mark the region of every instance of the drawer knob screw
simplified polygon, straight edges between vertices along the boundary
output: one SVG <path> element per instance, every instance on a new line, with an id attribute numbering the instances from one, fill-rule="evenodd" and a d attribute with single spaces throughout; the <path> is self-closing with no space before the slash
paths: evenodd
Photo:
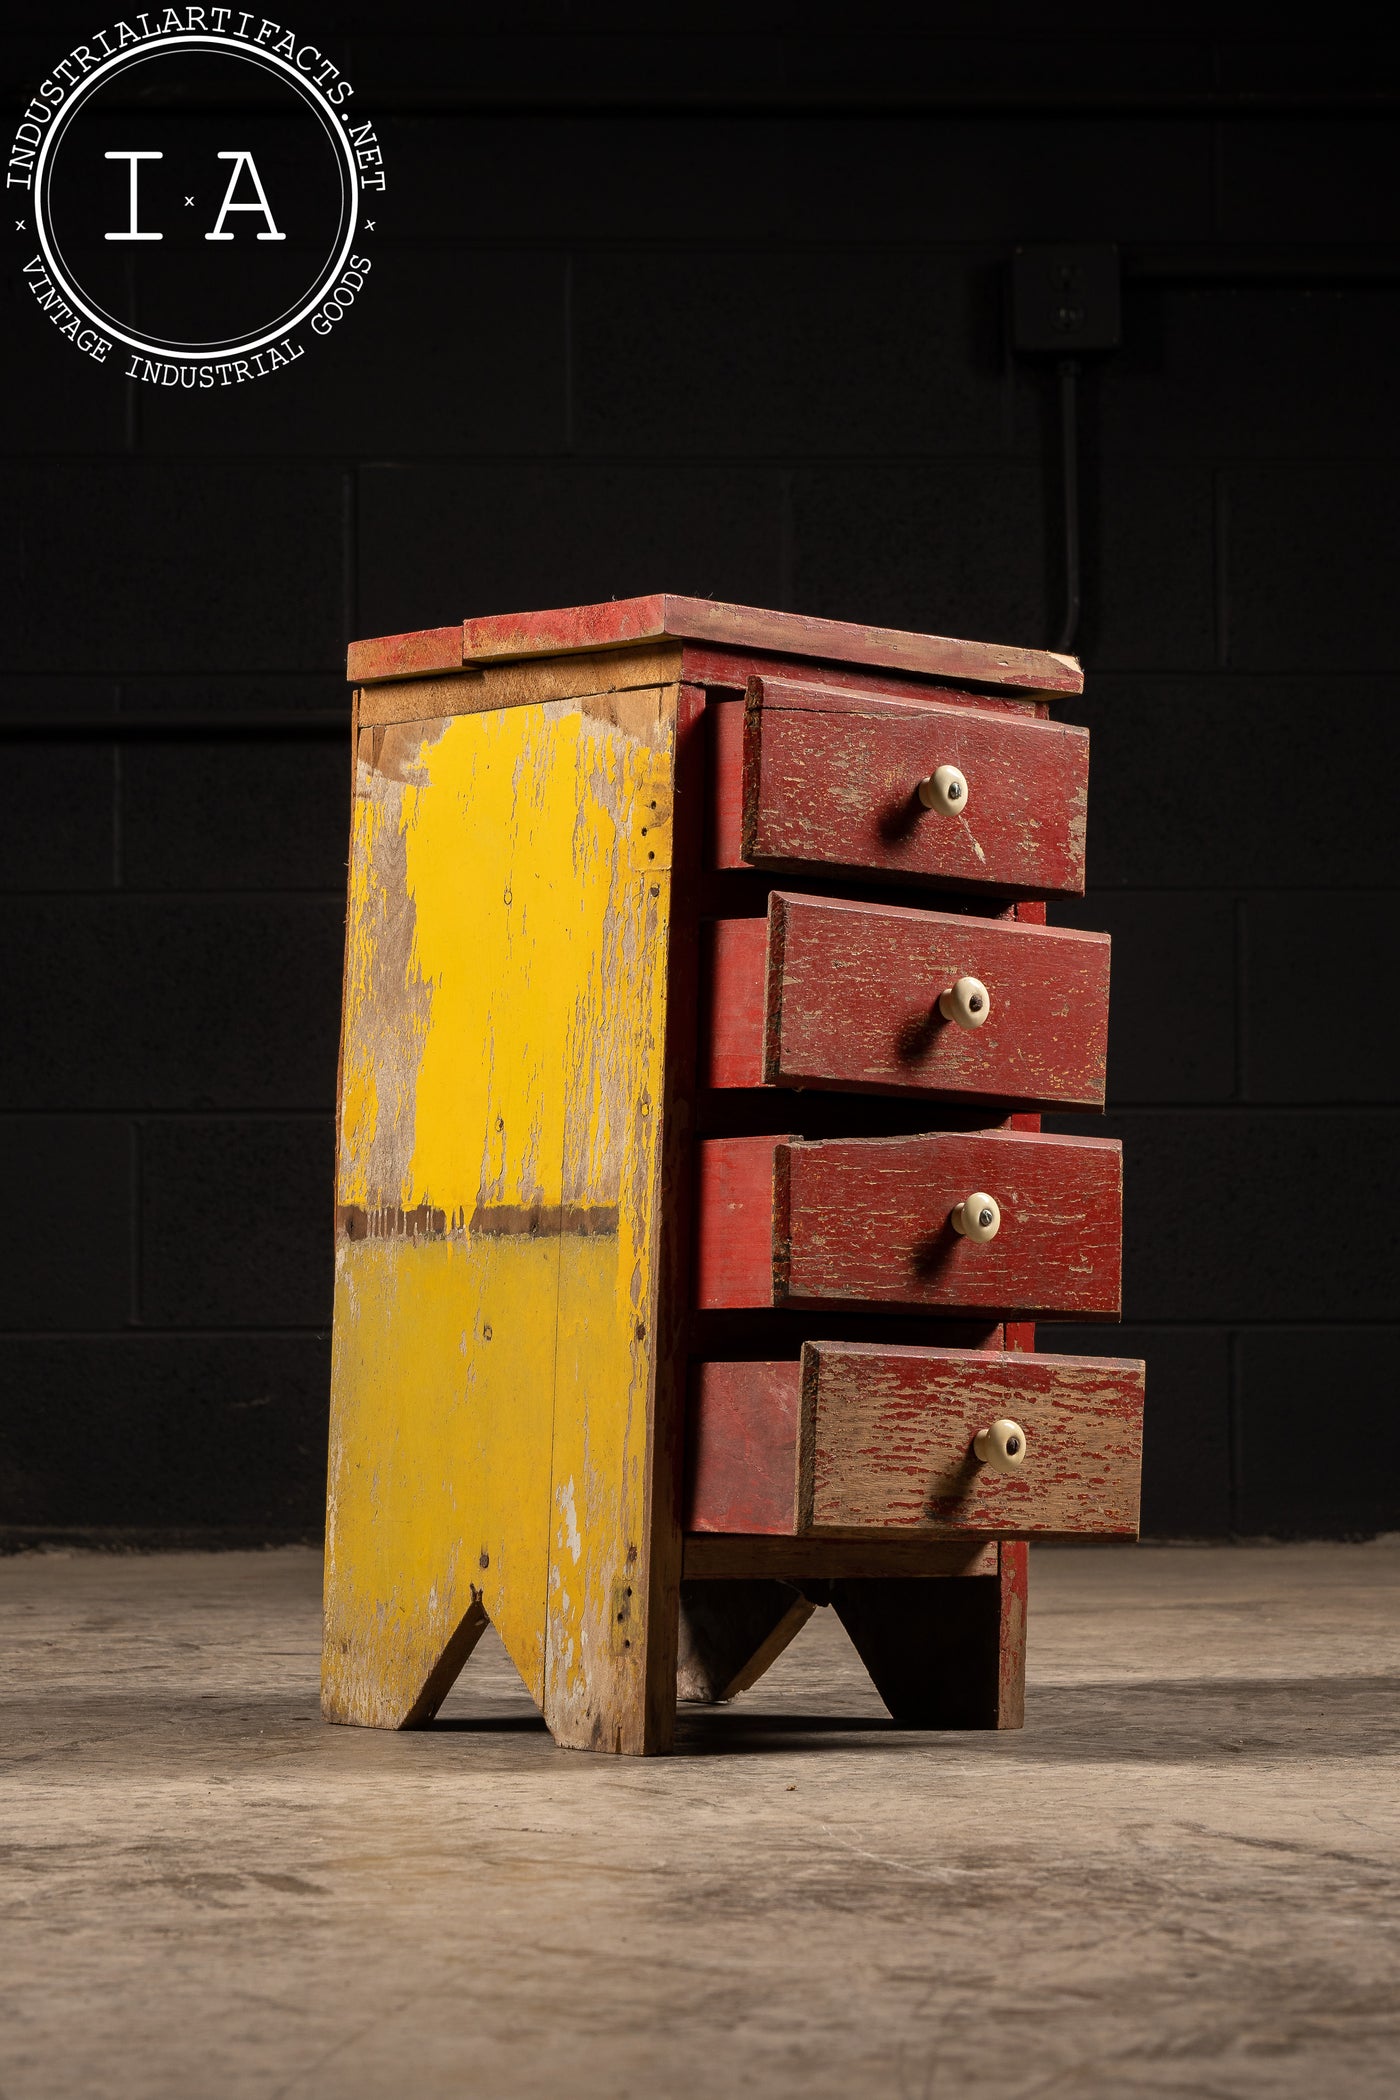
<path id="1" fill-rule="evenodd" d="M 995 1237 L 1000 1228 L 1001 1214 L 995 1198 L 983 1192 L 974 1192 L 952 1210 L 951 1222 L 955 1231 L 976 1243 L 986 1243 Z"/>
<path id="2" fill-rule="evenodd" d="M 1002 1418 L 974 1436 L 973 1450 L 977 1459 L 992 1470 L 1003 1473 L 1013 1473 L 1024 1463 L 1027 1441 L 1025 1430 L 1012 1419 Z"/>
<path id="3" fill-rule="evenodd" d="M 951 987 L 940 994 L 937 1007 L 944 1020 L 973 1031 L 984 1025 L 990 1013 L 990 996 L 986 986 L 977 977 L 961 976 Z"/>
<path id="4" fill-rule="evenodd" d="M 932 774 L 918 782 L 918 798 L 925 808 L 948 814 L 960 814 L 965 812 L 969 797 L 968 783 L 962 772 L 956 767 L 946 764 L 939 766 Z"/>

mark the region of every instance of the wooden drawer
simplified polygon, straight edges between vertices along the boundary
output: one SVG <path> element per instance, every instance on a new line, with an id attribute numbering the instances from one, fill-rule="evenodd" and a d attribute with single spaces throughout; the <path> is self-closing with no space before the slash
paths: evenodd
<path id="1" fill-rule="evenodd" d="M 695 1367 L 690 1394 L 684 1524 L 687 1532 L 795 1536 L 885 1533 L 936 1536 L 1133 1537 L 1138 1527 L 1144 1366 L 1129 1360 L 822 1342 L 807 1342 L 799 1362 L 707 1363 Z M 1007 1418 L 1025 1434 L 1021 1466 L 1006 1474 L 978 1461 L 973 1446 L 978 1433 Z"/>
<path id="2" fill-rule="evenodd" d="M 722 920 L 707 929 L 707 1035 L 701 1063 L 702 1083 L 714 1088 L 781 1086 L 898 1094 L 929 1094 L 1101 1108 L 1104 1100 L 1110 945 L 1108 936 L 951 914 L 773 892 L 767 919 Z M 980 980 L 987 992 L 984 1025 L 968 1028 L 940 1016 L 938 998 L 964 976 Z"/>
<path id="3" fill-rule="evenodd" d="M 860 869 L 887 879 L 950 886 L 990 886 L 1020 894 L 1083 893 L 1089 732 L 1004 708 L 873 696 L 767 679 L 750 681 L 747 700 L 713 706 L 713 850 L 719 867 L 834 868 Z M 960 813 L 924 808 L 917 788 L 946 764 L 966 776 L 966 801 Z"/>
<path id="4" fill-rule="evenodd" d="M 699 1309 L 820 1304 L 918 1306 L 1032 1316 L 1118 1317 L 1121 1291 L 1121 1149 L 1117 1141 L 991 1131 L 815 1141 L 776 1137 L 710 1139 L 699 1143 L 696 1299 Z M 982 1243 L 958 1235 L 951 1213 L 973 1192 L 994 1196 L 1002 1219 L 995 1237 Z"/>

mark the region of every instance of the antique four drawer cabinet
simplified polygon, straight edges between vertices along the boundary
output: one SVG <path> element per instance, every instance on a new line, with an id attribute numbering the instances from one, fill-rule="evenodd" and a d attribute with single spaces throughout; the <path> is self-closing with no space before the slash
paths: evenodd
<path id="1" fill-rule="evenodd" d="M 560 1744 L 637 1753 L 670 1747 L 678 1698 L 723 1698 L 753 1682 L 819 1604 L 834 1606 L 895 1718 L 927 1727 L 1008 1727 L 1021 1721 L 1028 1539 L 1136 1535 L 1144 1370 L 1135 1361 L 1035 1352 L 1035 1321 L 1112 1321 L 1120 1311 L 1121 1161 L 1116 1142 L 1041 1133 L 1040 1111 L 1103 1106 L 1109 939 L 1047 926 L 1045 900 L 1083 891 L 1088 736 L 1049 715 L 1082 681 L 1072 659 L 665 596 L 457 625 L 353 646 L 355 763 L 339 1104 L 336 1283 L 323 1692 L 329 1719 L 392 1728 L 429 1720 L 489 1621 Z"/>

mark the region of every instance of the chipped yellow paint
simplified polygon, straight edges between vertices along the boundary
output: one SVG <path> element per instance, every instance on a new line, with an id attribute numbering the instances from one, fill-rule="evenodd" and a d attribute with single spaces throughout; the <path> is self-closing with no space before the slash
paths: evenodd
<path id="1" fill-rule="evenodd" d="M 559 1741 L 639 1751 L 644 1743 L 645 1595 L 650 1449 L 649 1421 L 676 691 L 664 688 L 364 730 L 353 824 L 338 1203 L 370 1223 L 338 1234 L 323 1695 L 331 1717 L 389 1726 L 422 1717 L 432 1672 L 476 1601 L 485 1607 Z"/>

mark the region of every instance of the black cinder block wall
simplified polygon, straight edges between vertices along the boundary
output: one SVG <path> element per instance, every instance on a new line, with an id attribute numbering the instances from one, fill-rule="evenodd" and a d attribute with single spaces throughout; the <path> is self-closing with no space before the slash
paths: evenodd
<path id="1" fill-rule="evenodd" d="M 1394 1027 L 1400 414 L 1400 129 L 1381 47 L 1221 35 L 1218 11 L 1047 36 L 1042 17 L 864 7 L 835 22 L 764 5 L 685 11 L 513 7 L 495 16 L 344 8 L 315 24 L 383 136 L 389 181 L 370 293 L 332 341 L 268 382 L 193 397 L 122 384 L 60 343 L 11 268 L 5 329 L 0 1101 L 5 1197 L 0 1216 L 0 1521 L 7 1537 L 311 1537 L 322 1508 L 330 1297 L 329 1208 L 348 767 L 341 661 L 347 637 L 660 588 L 1020 643 L 1053 641 L 1063 612 L 1051 378 L 1009 351 L 1001 286 L 1017 242 L 1118 242 L 1125 266 L 1124 347 L 1083 382 L 1085 719 L 1094 731 L 1089 900 L 1060 917 L 1116 936 L 1110 1130 L 1128 1147 L 1125 1329 L 1064 1332 L 1060 1343 L 1150 1359 L 1145 1528 L 1165 1535 L 1360 1533 L 1397 1523 L 1397 1095 Z M 52 17 L 7 53 L 12 108 L 90 22 Z"/>

